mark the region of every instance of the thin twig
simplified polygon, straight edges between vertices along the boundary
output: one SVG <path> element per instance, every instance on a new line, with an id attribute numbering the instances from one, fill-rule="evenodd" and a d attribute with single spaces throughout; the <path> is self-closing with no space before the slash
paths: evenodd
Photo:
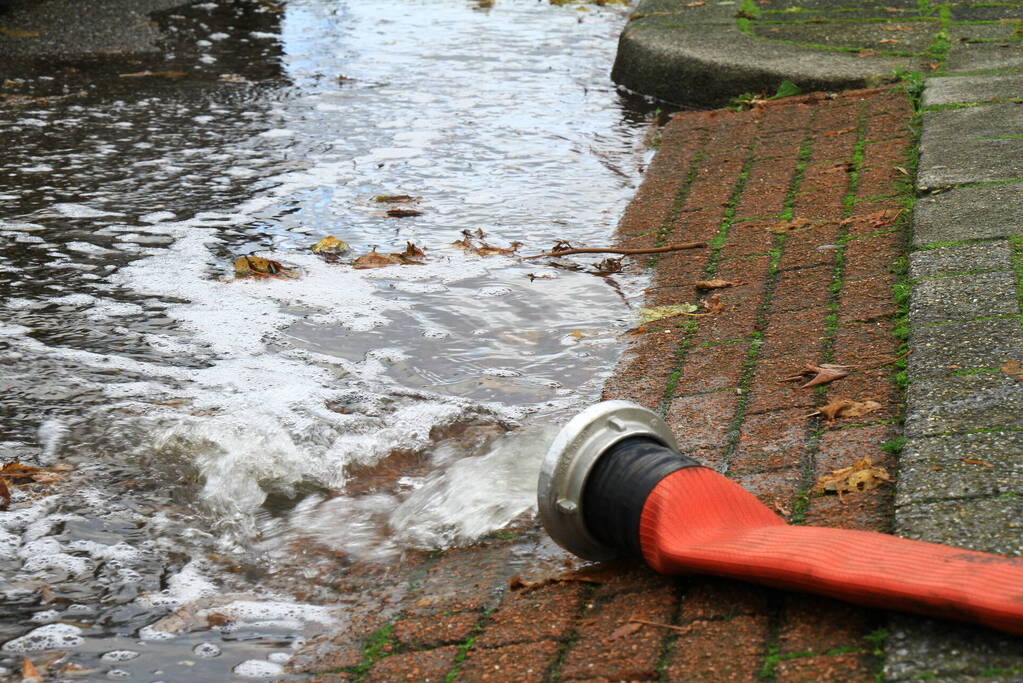
<path id="1" fill-rule="evenodd" d="M 912 353 L 912 349 L 897 357 L 878 364 L 866 366 L 849 366 L 858 370 L 867 370 L 874 369 L 888 365 L 891 365 L 908 356 Z"/>
<path id="2" fill-rule="evenodd" d="M 707 247 L 707 242 L 690 242 L 660 247 L 641 249 L 588 248 L 573 248 L 560 250 L 556 250 L 551 252 L 524 257 L 524 259 L 532 259 L 546 257 L 557 257 L 575 254 L 587 254 L 610 253 L 629 255 L 648 254 Z"/>
<path id="3" fill-rule="evenodd" d="M 680 626 L 658 622 L 633 617 L 627 620 L 629 622 L 638 623 L 651 626 L 673 630 L 685 633 L 691 630 L 692 624 L 685 626 Z"/>

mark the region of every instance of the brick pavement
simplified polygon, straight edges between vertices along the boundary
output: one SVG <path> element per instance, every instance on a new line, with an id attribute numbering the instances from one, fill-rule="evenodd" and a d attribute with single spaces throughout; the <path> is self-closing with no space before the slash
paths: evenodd
<path id="1" fill-rule="evenodd" d="M 714 314 L 663 318 L 632 331 L 629 351 L 606 386 L 604 398 L 631 399 L 663 413 L 685 451 L 732 477 L 794 523 L 889 531 L 893 492 L 887 487 L 839 499 L 810 491 L 818 476 L 867 456 L 894 470 L 885 443 L 897 436 L 902 397 L 902 361 L 891 363 L 904 349 L 905 302 L 893 294 L 903 276 L 907 230 L 904 209 L 912 163 L 911 100 L 899 90 L 863 90 L 834 96 L 814 95 L 776 101 L 750 111 L 691 112 L 678 115 L 662 130 L 659 152 L 619 227 L 622 246 L 637 248 L 706 239 L 711 248 L 636 259 L 633 267 L 651 269 L 648 305 L 698 303 L 710 297 L 692 284 L 713 277 L 742 283 L 716 292 L 724 309 Z M 445 579 L 446 591 L 421 587 L 404 610 L 312 644 L 292 665 L 315 680 L 615 681 L 622 680 L 874 680 L 882 665 L 876 651 L 885 615 L 828 600 L 702 577 L 667 578 L 632 562 L 568 574 L 571 579 L 519 590 L 506 589 L 507 570 L 465 571 L 466 562 L 487 551 L 494 566 L 511 560 L 507 551 L 470 550 L 437 559 L 424 581 Z M 810 362 L 850 365 L 852 374 L 829 385 L 806 389 L 782 380 Z M 837 398 L 877 400 L 882 408 L 866 417 L 825 421 L 813 411 Z M 624 626 L 633 616 L 656 624 Z"/>

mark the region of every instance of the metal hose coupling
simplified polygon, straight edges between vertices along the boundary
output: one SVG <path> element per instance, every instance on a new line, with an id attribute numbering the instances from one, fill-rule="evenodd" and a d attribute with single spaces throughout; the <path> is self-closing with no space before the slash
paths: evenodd
<path id="1" fill-rule="evenodd" d="M 561 547 L 585 559 L 601 561 L 627 556 L 640 556 L 639 526 L 644 504 L 652 489 L 666 476 L 680 469 L 700 465 L 696 460 L 680 454 L 674 436 L 661 418 L 655 412 L 630 402 L 614 400 L 598 403 L 577 414 L 561 430 L 546 453 L 539 476 L 538 505 L 541 521 L 547 532 Z"/>

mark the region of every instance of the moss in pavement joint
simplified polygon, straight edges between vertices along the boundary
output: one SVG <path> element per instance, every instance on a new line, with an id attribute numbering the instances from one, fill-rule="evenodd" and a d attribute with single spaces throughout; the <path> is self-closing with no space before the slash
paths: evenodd
<path id="1" fill-rule="evenodd" d="M 556 657 L 549 670 L 545 680 L 556 683 L 560 680 L 562 667 L 570 649 L 579 639 L 579 632 L 573 627 L 561 638 Z M 587 605 L 596 589 L 596 585 L 586 584 L 583 588 L 582 594 L 573 623 L 578 623 L 586 613 Z"/>

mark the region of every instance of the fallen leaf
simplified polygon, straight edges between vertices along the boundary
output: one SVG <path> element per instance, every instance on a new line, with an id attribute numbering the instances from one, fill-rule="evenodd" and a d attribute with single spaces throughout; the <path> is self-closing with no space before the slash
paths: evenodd
<path id="1" fill-rule="evenodd" d="M 706 313 L 714 314 L 722 312 L 725 308 L 724 304 L 722 303 L 718 294 L 714 294 L 707 300 L 703 302 L 703 306 Z"/>
<path id="2" fill-rule="evenodd" d="M 706 2 L 702 1 L 696 1 L 685 4 L 685 7 L 692 8 L 698 7 L 702 7 L 706 5 Z"/>
<path id="3" fill-rule="evenodd" d="M 11 29 L 0 27 L 0 34 L 16 38 L 28 38 L 39 37 L 42 33 L 39 31 L 22 30 L 16 29 Z"/>
<path id="4" fill-rule="evenodd" d="M 22 674 L 21 683 L 42 683 L 43 677 L 28 657 L 23 657 Z"/>
<path id="5" fill-rule="evenodd" d="M 11 500 L 11 494 L 5 479 L 0 478 L 0 510 L 6 510 Z"/>
<path id="6" fill-rule="evenodd" d="M 627 621 L 612 632 L 609 637 L 610 640 L 618 640 L 634 634 L 643 628 L 643 624 L 636 621 Z"/>
<path id="7" fill-rule="evenodd" d="M 399 218 L 408 217 L 414 217 L 422 215 L 424 212 L 414 209 L 395 208 L 386 210 L 386 215 L 389 217 L 395 217 Z"/>
<path id="8" fill-rule="evenodd" d="M 537 279 L 541 279 L 546 280 L 553 279 L 553 276 L 549 274 L 538 275 L 534 273 L 529 273 L 526 275 L 530 280 L 531 282 Z"/>
<path id="9" fill-rule="evenodd" d="M 841 500 L 843 493 L 866 491 L 877 487 L 884 483 L 893 483 L 885 468 L 873 464 L 871 458 L 868 456 L 848 467 L 835 470 L 830 473 L 819 478 L 816 483 L 813 490 L 818 493 L 835 492 Z"/>
<path id="10" fill-rule="evenodd" d="M 478 229 L 474 234 L 467 230 L 462 230 L 463 239 L 452 242 L 452 244 L 461 248 L 465 251 L 483 257 L 494 255 L 511 255 L 523 244 L 519 242 L 513 242 L 507 247 L 498 247 L 489 244 L 483 240 L 484 234 L 482 230 Z M 472 241 L 475 239 L 479 240 L 479 246 Z"/>
<path id="11" fill-rule="evenodd" d="M 799 387 L 801 388 L 807 388 L 831 382 L 846 376 L 849 374 L 848 370 L 845 366 L 834 364 L 826 364 L 816 365 L 808 362 L 804 367 L 803 371 L 798 374 L 785 378 L 784 381 L 800 381 L 805 379 L 805 375 L 810 374 L 814 375 L 809 381 Z"/>
<path id="12" fill-rule="evenodd" d="M 808 218 L 798 218 L 792 220 L 774 224 L 768 226 L 768 231 L 777 234 L 785 234 L 790 231 L 810 226 L 811 222 Z"/>
<path id="13" fill-rule="evenodd" d="M 883 25 L 879 28 L 886 31 L 897 32 L 907 32 L 912 30 L 911 26 L 893 25 Z"/>
<path id="14" fill-rule="evenodd" d="M 384 267 L 394 265 L 397 261 L 389 255 L 382 254 L 377 252 L 374 246 L 372 251 L 355 259 L 353 263 L 353 268 L 358 269 L 368 269 Z"/>
<path id="15" fill-rule="evenodd" d="M 421 198 L 420 197 L 401 194 L 389 195 L 386 194 L 382 195 L 378 195 L 373 198 L 373 202 L 384 203 L 407 203 L 417 201 Z"/>
<path id="16" fill-rule="evenodd" d="M 585 335 L 584 333 L 578 330 L 574 330 L 574 331 L 570 333 L 570 336 L 577 339 L 583 338 Z"/>
<path id="17" fill-rule="evenodd" d="M 1015 360 L 1008 360 L 1001 366 L 1000 370 L 1005 374 L 1013 378 L 1017 381 L 1023 381 L 1023 364 Z"/>
<path id="18" fill-rule="evenodd" d="M 993 464 L 985 461 L 966 457 L 962 457 L 964 458 L 960 458 L 961 461 L 968 464 L 980 465 L 986 467 L 992 468 L 995 466 Z"/>
<path id="19" fill-rule="evenodd" d="M 879 54 L 877 51 L 869 49 L 862 49 L 853 56 L 860 58 L 868 58 L 877 56 Z"/>
<path id="20" fill-rule="evenodd" d="M 696 305 L 688 303 L 660 306 L 643 308 L 639 312 L 641 324 L 649 323 L 660 319 L 682 315 L 696 315 L 696 311 L 700 309 Z"/>
<path id="21" fill-rule="evenodd" d="M 824 416 L 829 422 L 841 417 L 862 417 L 879 409 L 883 406 L 879 402 L 872 400 L 861 401 L 839 398 L 831 401 L 816 412 L 810 415 L 820 414 Z"/>
<path id="22" fill-rule="evenodd" d="M 509 578 L 508 585 L 511 590 L 522 590 L 527 591 L 553 584 L 566 583 L 586 583 L 599 585 L 606 582 L 602 579 L 593 577 L 578 573 L 567 573 L 544 578 L 537 581 L 525 581 L 519 574 Z"/>
<path id="23" fill-rule="evenodd" d="M 184 77 L 186 73 L 182 71 L 151 71 L 147 70 L 145 71 L 119 74 L 119 77 L 124 78 L 135 78 L 154 77 L 176 79 Z"/>
<path id="24" fill-rule="evenodd" d="M 349 245 L 345 242 L 333 236 L 326 236 L 311 247 L 312 253 L 336 253 L 344 251 L 348 249 Z"/>
<path id="25" fill-rule="evenodd" d="M 726 288 L 739 286 L 745 283 L 721 279 L 710 279 L 712 280 L 699 281 L 695 282 L 693 286 L 699 290 L 704 290 Z"/>
<path id="26" fill-rule="evenodd" d="M 604 276 L 621 272 L 623 269 L 622 258 L 609 258 L 604 259 L 594 266 L 594 270 L 595 274 Z"/>
<path id="27" fill-rule="evenodd" d="M 411 241 L 406 241 L 406 248 L 401 255 L 407 258 L 424 258 L 425 254 L 423 250 L 418 247 Z"/>
<path id="28" fill-rule="evenodd" d="M 271 277 L 279 279 L 290 278 L 298 278 L 298 272 L 287 268 L 279 262 L 273 260 L 251 256 L 241 256 L 234 262 L 235 277 Z"/>
<path id="29" fill-rule="evenodd" d="M 888 38 L 890 39 L 883 39 L 879 40 L 880 45 L 881 44 L 896 44 L 902 42 L 896 39 L 892 39 Z"/>

